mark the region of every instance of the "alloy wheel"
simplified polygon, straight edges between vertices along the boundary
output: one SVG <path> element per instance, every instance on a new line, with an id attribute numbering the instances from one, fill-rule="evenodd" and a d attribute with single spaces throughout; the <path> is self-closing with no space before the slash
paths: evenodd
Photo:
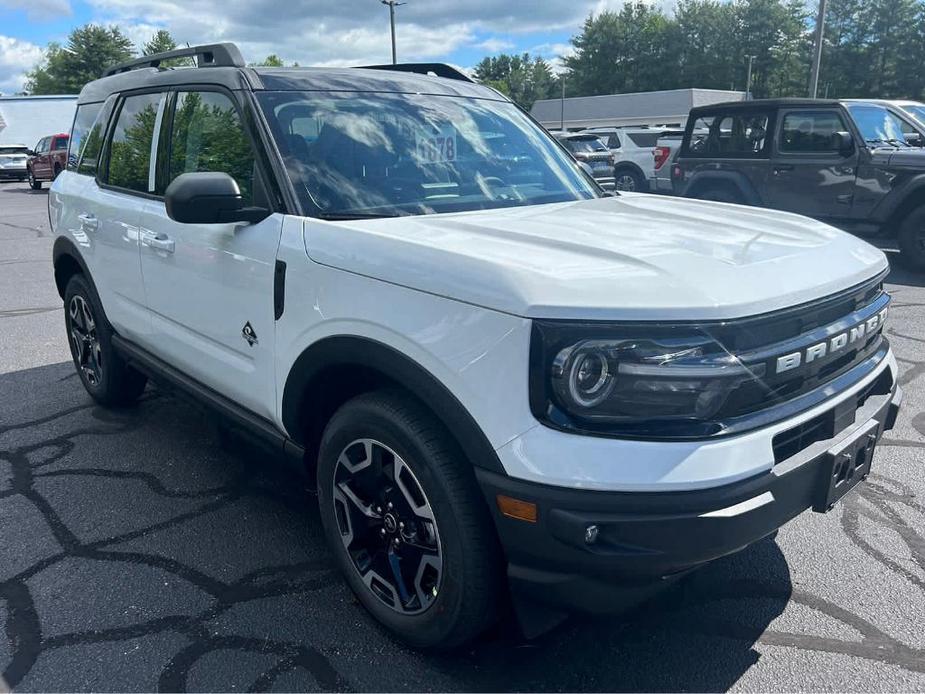
<path id="1" fill-rule="evenodd" d="M 636 182 L 634 177 L 629 174 L 621 174 L 616 177 L 615 186 L 617 190 L 632 192 L 636 190 Z"/>
<path id="2" fill-rule="evenodd" d="M 386 445 L 372 439 L 359 439 L 346 446 L 339 456 L 334 471 L 332 497 L 336 523 L 346 553 L 367 589 L 382 603 L 401 614 L 412 615 L 424 612 L 435 602 L 443 576 L 443 556 L 439 532 L 432 507 L 418 479 L 402 458 Z"/>
<path id="3" fill-rule="evenodd" d="M 70 327 L 70 334 L 74 351 L 74 356 L 78 367 L 91 386 L 97 386 L 102 382 L 103 370 L 102 352 L 97 333 L 96 324 L 89 306 L 84 298 L 78 294 L 71 298 L 68 310 Z"/>

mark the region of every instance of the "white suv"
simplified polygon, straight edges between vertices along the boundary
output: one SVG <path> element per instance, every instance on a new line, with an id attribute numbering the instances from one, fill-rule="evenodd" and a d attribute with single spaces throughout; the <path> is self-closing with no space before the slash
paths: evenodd
<path id="1" fill-rule="evenodd" d="M 658 183 L 656 177 L 656 146 L 661 131 L 644 128 L 615 127 L 611 128 L 589 128 L 581 132 L 592 133 L 598 136 L 606 145 L 613 155 L 615 160 L 614 173 L 616 190 L 630 192 L 645 192 L 658 190 Z"/>
<path id="2" fill-rule="evenodd" d="M 317 489 L 325 532 L 339 567 L 361 603 L 390 630 L 416 647 L 447 648 L 471 639 L 498 618 L 508 597 L 525 626 L 547 625 L 564 607 L 599 612 L 637 602 L 692 569 L 765 536 L 809 507 L 824 512 L 867 474 L 876 442 L 898 412 L 897 365 L 882 329 L 889 299 L 881 284 L 888 265 L 882 252 L 852 236 L 800 216 L 699 201 L 638 195 L 605 195 L 553 139 L 505 98 L 445 66 L 389 66 L 384 69 L 249 69 L 229 43 L 156 54 L 116 68 L 81 90 L 71 138 L 70 165 L 50 189 L 55 275 L 77 372 L 90 395 L 106 407 L 129 404 L 152 376 L 187 392 L 282 451 L 302 460 Z M 199 68 L 159 69 L 162 59 L 196 55 Z"/>

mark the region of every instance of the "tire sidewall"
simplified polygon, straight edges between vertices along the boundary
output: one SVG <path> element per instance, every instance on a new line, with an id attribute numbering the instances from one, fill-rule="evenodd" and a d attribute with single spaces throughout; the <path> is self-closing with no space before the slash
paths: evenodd
<path id="1" fill-rule="evenodd" d="M 78 274 L 73 276 L 66 286 L 64 301 L 66 333 L 73 362 L 80 378 L 84 386 L 90 395 L 99 400 L 106 400 L 112 389 L 112 382 L 116 362 L 114 355 L 107 322 L 94 292 L 83 276 Z M 70 309 L 71 301 L 74 296 L 82 297 L 89 307 L 92 313 L 103 360 L 102 377 L 97 385 L 91 384 L 86 377 L 78 362 L 78 358 L 71 334 L 71 324 Z"/>
<path id="2" fill-rule="evenodd" d="M 465 607 L 466 553 L 477 549 L 463 547 L 463 539 L 451 501 L 439 476 L 426 462 L 430 452 L 428 447 L 407 431 L 403 423 L 388 410 L 371 407 L 369 402 L 350 403 L 333 417 L 321 441 L 317 473 L 318 495 L 322 521 L 327 540 L 346 579 L 359 600 L 372 615 L 401 638 L 415 647 L 424 648 L 446 639 L 458 614 Z M 402 615 L 381 602 L 366 586 L 344 548 L 334 515 L 331 493 L 337 458 L 343 449 L 352 442 L 363 438 L 374 439 L 392 449 L 411 469 L 426 494 L 436 519 L 443 557 L 441 583 L 436 601 L 424 612 L 416 615 Z"/>
<path id="3" fill-rule="evenodd" d="M 925 206 L 921 206 L 910 213 L 901 224 L 898 236 L 901 253 L 901 260 L 910 268 L 919 271 L 925 271 L 925 247 L 921 244 L 925 234 Z"/>
<path id="4" fill-rule="evenodd" d="M 623 168 L 625 169 L 617 169 L 615 172 L 615 179 L 618 179 L 623 176 L 628 176 L 633 180 L 634 186 L 633 190 L 623 189 L 616 189 L 626 192 L 645 192 L 644 188 L 645 185 L 641 175 L 635 170 Z"/>

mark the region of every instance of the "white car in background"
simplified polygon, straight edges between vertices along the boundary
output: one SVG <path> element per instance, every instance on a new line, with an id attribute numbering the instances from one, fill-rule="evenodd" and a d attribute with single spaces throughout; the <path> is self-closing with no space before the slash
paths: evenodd
<path id="1" fill-rule="evenodd" d="M 588 129 L 582 132 L 593 133 L 603 140 L 614 156 L 615 162 L 615 188 L 622 191 L 646 192 L 656 189 L 655 149 L 661 130 L 638 127 L 634 128 L 603 127 Z"/>

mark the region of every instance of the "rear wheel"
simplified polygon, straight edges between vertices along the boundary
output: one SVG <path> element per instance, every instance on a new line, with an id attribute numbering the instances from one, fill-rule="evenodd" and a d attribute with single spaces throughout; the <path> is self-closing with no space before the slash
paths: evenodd
<path id="1" fill-rule="evenodd" d="M 76 369 L 87 392 L 99 403 L 106 406 L 119 406 L 129 404 L 139 397 L 146 385 L 146 377 L 125 363 L 112 347 L 112 333 L 94 293 L 85 278 L 78 274 L 69 279 L 65 293 L 65 318 L 71 353 Z"/>
<path id="2" fill-rule="evenodd" d="M 397 637 L 418 648 L 448 649 L 474 638 L 494 620 L 500 592 L 500 553 L 488 513 L 468 461 L 464 459 L 441 424 L 416 400 L 398 391 L 383 391 L 359 396 L 343 406 L 329 422 L 322 439 L 317 470 L 319 503 L 326 536 L 348 583 L 366 609 Z"/>
<path id="3" fill-rule="evenodd" d="M 898 241 L 901 251 L 901 258 L 909 267 L 918 271 L 925 271 L 925 206 L 921 206 L 908 214 L 901 224 L 898 235 Z"/>
<path id="4" fill-rule="evenodd" d="M 618 168 L 615 172 L 615 187 L 617 191 L 636 192 L 644 192 L 646 189 L 646 182 L 641 174 L 633 169 L 624 168 L 622 169 Z"/>
<path id="5" fill-rule="evenodd" d="M 36 179 L 34 173 L 33 169 L 30 167 L 28 170 L 28 179 L 30 187 L 34 190 L 40 190 L 42 187 L 42 182 Z"/>

